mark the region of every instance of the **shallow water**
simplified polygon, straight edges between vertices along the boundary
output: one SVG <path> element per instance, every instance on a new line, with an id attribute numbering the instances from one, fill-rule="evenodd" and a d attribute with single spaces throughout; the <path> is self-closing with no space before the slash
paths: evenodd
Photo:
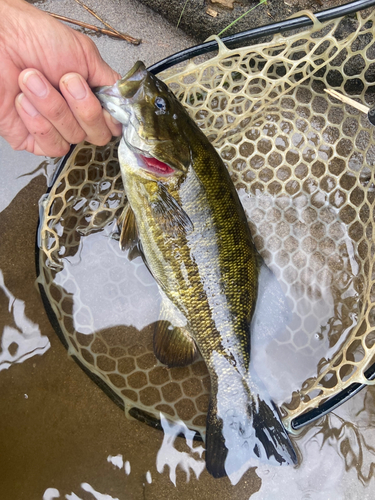
<path id="1" fill-rule="evenodd" d="M 0 304 L 0 329 L 1 339 L 0 362 L 0 439 L 2 451 L 0 458 L 0 497 L 9 500 L 65 498 L 69 500 L 154 499 L 166 498 L 171 499 L 209 498 L 258 499 L 372 499 L 375 438 L 375 391 L 371 388 L 364 390 L 334 413 L 313 425 L 295 440 L 303 458 L 300 468 L 270 468 L 264 465 L 248 470 L 235 487 L 225 478 L 215 481 L 204 469 L 201 443 L 193 442 L 191 433 L 181 425 L 172 426 L 163 420 L 165 434 L 136 421 L 127 420 L 122 412 L 83 372 L 68 356 L 48 320 L 35 284 L 35 242 L 39 200 L 46 190 L 45 170 L 50 177 L 54 163 L 43 164 L 42 170 L 36 170 L 41 160 L 25 153 L 13 153 L 4 141 L 0 141 L 0 163 L 3 180 L 0 189 Z M 111 60 L 112 42 L 105 41 L 104 54 Z M 186 440 L 175 437 L 181 432 L 185 434 Z M 168 47 L 167 52 L 174 52 L 177 47 Z M 131 49 L 134 62 L 138 55 Z M 155 52 L 155 60 L 163 57 Z M 121 57 L 116 49 L 116 59 Z"/>
<path id="2" fill-rule="evenodd" d="M 232 486 L 227 478 L 215 481 L 205 472 L 201 443 L 193 443 L 190 431 L 163 422 L 166 434 L 138 422 L 127 420 L 121 410 L 70 360 L 47 319 L 35 285 L 34 249 L 38 211 L 37 201 L 46 189 L 46 177 L 38 172 L 20 179 L 18 158 L 33 172 L 40 160 L 24 153 L 13 153 L 2 141 L 1 146 L 3 176 L 13 189 L 3 201 L 5 207 L 0 216 L 1 238 L 1 300 L 2 348 L 0 366 L 1 403 L 0 407 L 2 454 L 0 460 L 1 474 L 0 489 L 2 498 L 39 499 L 66 498 L 70 500 L 96 498 L 100 500 L 155 498 L 190 498 L 197 495 L 208 499 L 213 493 L 219 498 L 296 498 L 322 499 L 332 497 L 345 499 L 371 498 L 372 470 L 375 421 L 373 417 L 375 394 L 372 388 L 362 392 L 333 414 L 314 425 L 297 442 L 303 457 L 300 469 L 259 467 L 248 471 L 236 486 Z M 186 441 L 176 437 L 181 431 L 186 434 Z M 55 167 L 50 165 L 47 172 Z"/>

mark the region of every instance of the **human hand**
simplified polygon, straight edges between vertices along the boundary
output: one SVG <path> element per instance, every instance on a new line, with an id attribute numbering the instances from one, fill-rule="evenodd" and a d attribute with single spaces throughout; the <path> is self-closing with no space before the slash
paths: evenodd
<path id="1" fill-rule="evenodd" d="M 16 150 L 25 150 L 37 155 L 60 156 L 67 153 L 71 143 L 77 143 L 85 140 L 97 145 L 105 145 L 112 136 L 121 134 L 121 127 L 102 107 L 90 88 L 103 85 L 112 85 L 121 77 L 102 60 L 94 43 L 86 36 L 66 26 L 22 0 L 0 0 L 0 135 Z"/>

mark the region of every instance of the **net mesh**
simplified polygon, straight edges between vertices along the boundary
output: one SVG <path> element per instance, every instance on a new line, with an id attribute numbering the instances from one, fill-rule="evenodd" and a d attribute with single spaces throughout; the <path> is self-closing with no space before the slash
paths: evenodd
<path id="1" fill-rule="evenodd" d="M 374 13 L 366 12 L 322 24 L 315 21 L 312 29 L 296 34 L 275 35 L 269 43 L 229 50 L 220 41 L 218 54 L 205 61 L 195 60 L 158 75 L 167 83 L 218 150 L 228 168 L 246 211 L 257 249 L 280 282 L 292 314 L 286 330 L 271 342 L 271 350 L 306 360 L 304 370 L 291 372 L 293 381 L 283 407 L 285 425 L 290 428 L 291 420 L 354 382 L 369 383 L 364 373 L 373 361 L 375 337 L 375 280 L 373 232 L 375 132 L 366 115 L 326 94 L 324 88 L 332 88 L 370 107 L 375 104 L 375 42 L 373 32 Z M 168 370 L 153 355 L 150 330 L 124 331 L 119 327 L 98 331 L 93 330 L 92 310 L 74 287 L 66 286 L 75 280 L 63 262 L 79 253 L 84 237 L 111 226 L 122 211 L 124 197 L 116 152 L 118 141 L 103 147 L 81 144 L 77 146 L 44 202 L 44 216 L 41 226 L 41 281 L 71 351 L 91 370 L 100 376 L 123 400 L 127 408 L 136 407 L 158 417 L 161 410 L 171 418 L 181 418 L 191 427 L 203 433 L 208 402 L 209 379 L 202 359 L 188 367 Z M 113 288 L 118 276 L 106 259 L 106 283 Z M 130 304 L 122 309 L 125 316 L 135 306 Z M 65 280 L 57 278 L 65 267 Z M 121 304 L 122 290 L 115 295 Z"/>

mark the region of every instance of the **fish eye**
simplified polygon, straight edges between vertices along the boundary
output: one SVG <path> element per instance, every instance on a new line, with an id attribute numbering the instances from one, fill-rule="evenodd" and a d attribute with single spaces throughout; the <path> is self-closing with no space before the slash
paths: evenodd
<path id="1" fill-rule="evenodd" d="M 166 103 L 164 99 L 160 97 L 157 97 L 155 100 L 155 105 L 160 111 L 165 112 L 166 110 Z"/>

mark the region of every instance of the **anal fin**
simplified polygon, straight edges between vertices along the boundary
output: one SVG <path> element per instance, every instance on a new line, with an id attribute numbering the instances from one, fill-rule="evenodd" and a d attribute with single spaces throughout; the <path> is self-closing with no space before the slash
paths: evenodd
<path id="1" fill-rule="evenodd" d="M 154 352 L 159 361 L 170 367 L 184 366 L 192 363 L 198 357 L 198 351 L 194 340 L 188 332 L 186 328 L 177 326 L 175 327 L 168 321 L 163 320 L 157 322 L 155 326 L 153 340 Z"/>

